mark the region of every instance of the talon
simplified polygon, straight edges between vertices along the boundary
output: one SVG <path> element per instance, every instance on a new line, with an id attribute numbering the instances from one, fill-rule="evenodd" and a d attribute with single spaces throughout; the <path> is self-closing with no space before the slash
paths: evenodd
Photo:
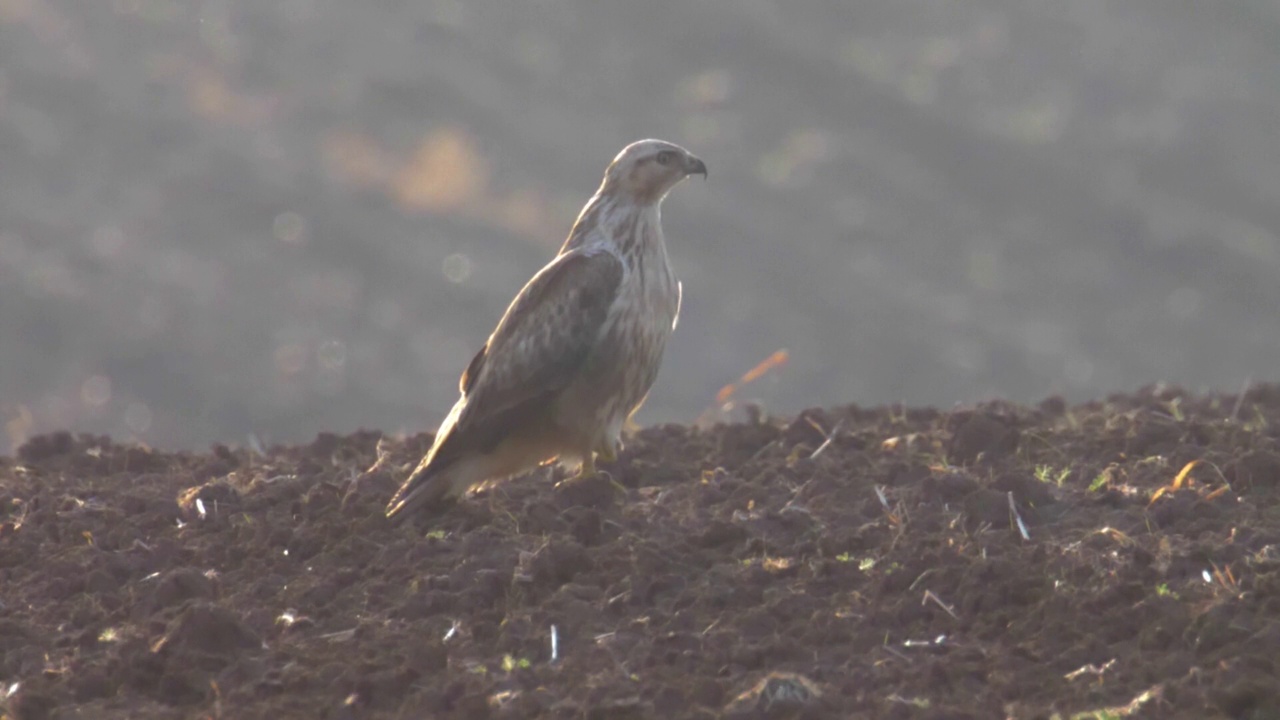
<path id="1" fill-rule="evenodd" d="M 575 474 L 556 483 L 555 487 L 571 484 L 591 477 L 597 474 L 595 463 L 594 455 L 588 455 L 581 464 L 579 469 Z"/>
<path id="2" fill-rule="evenodd" d="M 624 496 L 627 494 L 627 489 L 621 482 L 617 480 L 609 473 L 602 471 L 601 472 L 609 481 L 615 492 Z"/>
<path id="3" fill-rule="evenodd" d="M 614 478 L 612 474 L 604 470 L 598 470 L 595 475 L 606 479 L 615 492 L 625 496 L 627 493 L 627 489 L 621 482 Z"/>

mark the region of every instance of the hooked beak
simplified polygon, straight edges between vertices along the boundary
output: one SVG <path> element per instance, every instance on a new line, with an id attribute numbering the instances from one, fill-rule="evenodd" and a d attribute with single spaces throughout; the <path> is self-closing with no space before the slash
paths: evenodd
<path id="1" fill-rule="evenodd" d="M 685 164 L 686 175 L 701 174 L 705 180 L 708 176 L 707 167 L 703 160 L 693 155 L 688 155 Z"/>

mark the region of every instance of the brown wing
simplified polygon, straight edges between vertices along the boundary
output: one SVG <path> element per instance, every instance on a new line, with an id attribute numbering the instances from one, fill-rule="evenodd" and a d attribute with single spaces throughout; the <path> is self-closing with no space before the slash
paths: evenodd
<path id="1" fill-rule="evenodd" d="M 460 379 L 460 388 L 467 400 L 456 422 L 434 453 L 433 463 L 445 464 L 462 452 L 491 450 L 514 428 L 541 409 L 571 382 L 595 345 L 620 284 L 624 268 L 616 257 L 605 251 L 586 252 L 574 251 L 557 257 L 530 280 L 513 301 L 482 350 L 473 359 Z"/>

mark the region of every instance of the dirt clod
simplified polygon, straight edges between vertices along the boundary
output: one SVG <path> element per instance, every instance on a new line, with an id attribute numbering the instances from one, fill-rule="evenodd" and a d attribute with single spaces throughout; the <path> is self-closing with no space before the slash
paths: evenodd
<path id="1" fill-rule="evenodd" d="M 199 603 L 191 606 L 171 623 L 166 633 L 152 649 L 162 655 L 185 653 L 219 656 L 232 656 L 244 651 L 260 650 L 262 646 L 262 639 L 233 612 L 225 608 L 206 603 Z"/>

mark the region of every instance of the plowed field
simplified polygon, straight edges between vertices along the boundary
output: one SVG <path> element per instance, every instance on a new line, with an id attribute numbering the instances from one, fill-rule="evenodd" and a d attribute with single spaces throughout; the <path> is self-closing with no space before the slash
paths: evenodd
<path id="1" fill-rule="evenodd" d="M 0 708 L 12 718 L 845 718 L 1097 718 L 1278 718 L 1280 709 L 1280 388 L 1260 385 L 1243 396 L 1194 396 L 1160 386 L 1073 407 L 1052 398 L 1033 408 L 995 403 L 951 410 L 843 407 L 705 428 L 664 425 L 636 433 L 607 477 L 556 486 L 560 471 L 545 470 L 478 494 L 415 525 L 390 526 L 382 506 L 431 437 L 385 438 L 386 461 L 373 473 L 381 434 L 322 435 L 306 446 L 168 454 L 92 436 L 41 435 L 0 464 Z"/>

